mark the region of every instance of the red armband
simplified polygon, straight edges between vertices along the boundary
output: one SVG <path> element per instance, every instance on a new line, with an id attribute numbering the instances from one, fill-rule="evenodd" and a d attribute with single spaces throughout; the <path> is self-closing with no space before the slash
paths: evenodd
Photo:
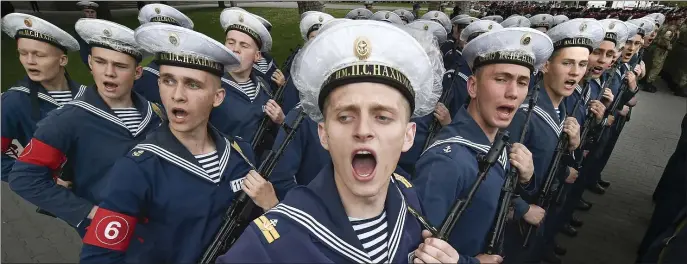
<path id="1" fill-rule="evenodd" d="M 82 243 L 117 251 L 126 251 L 130 242 L 132 236 L 137 222 L 136 218 L 131 216 L 119 213 L 102 208 L 98 208 L 90 226 L 88 228 Z"/>
<path id="2" fill-rule="evenodd" d="M 63 163 L 67 160 L 66 156 L 59 150 L 37 139 L 32 138 L 28 145 L 27 145 L 19 156 L 18 160 L 23 162 L 32 164 L 40 166 L 44 166 L 54 171 L 61 167 Z"/>
<path id="3" fill-rule="evenodd" d="M 1 147 L 0 151 L 3 153 L 5 153 L 8 149 L 12 141 L 12 139 L 11 138 L 1 137 Z"/>

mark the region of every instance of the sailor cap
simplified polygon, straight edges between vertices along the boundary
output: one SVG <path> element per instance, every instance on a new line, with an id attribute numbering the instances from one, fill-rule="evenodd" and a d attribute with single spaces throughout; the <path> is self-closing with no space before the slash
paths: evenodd
<path id="1" fill-rule="evenodd" d="M 140 62 L 144 55 L 144 50 L 141 49 L 134 37 L 134 31 L 127 27 L 107 20 L 87 18 L 80 18 L 75 24 L 76 33 L 87 43 L 92 47 L 97 47 L 104 48 L 124 53 L 133 57 Z"/>
<path id="2" fill-rule="evenodd" d="M 628 39 L 627 37 L 626 42 L 631 38 L 632 38 L 636 35 L 640 33 L 638 33 L 639 29 L 639 26 L 633 23 L 628 22 L 630 21 L 626 21 L 623 23 L 627 26 L 628 30 Z"/>
<path id="3" fill-rule="evenodd" d="M 524 27 L 529 28 L 531 24 L 529 19 L 523 16 L 515 15 L 516 16 L 511 16 L 500 23 L 504 28 L 517 27 Z"/>
<path id="4" fill-rule="evenodd" d="M 487 16 L 482 18 L 481 20 L 487 20 L 496 21 L 494 22 L 500 23 L 504 20 L 502 16 L 498 15 L 490 15 L 492 16 Z"/>
<path id="5" fill-rule="evenodd" d="M 271 32 L 272 26 L 272 25 L 269 21 L 258 15 L 251 13 L 251 14 L 257 18 L 265 27 L 268 31 L 269 32 Z M 237 6 L 234 7 L 231 7 L 226 9 L 231 9 L 240 10 L 249 13 L 251 12 L 249 12 L 242 8 Z M 303 15 L 309 12 L 318 12 L 316 11 L 307 11 L 303 14 L 301 15 L 301 19 L 305 16 Z"/>
<path id="6" fill-rule="evenodd" d="M 314 13 L 318 13 L 321 11 L 306 11 L 304 12 L 300 15 L 300 19 L 302 20 L 309 14 Z"/>
<path id="7" fill-rule="evenodd" d="M 272 45 L 272 39 L 268 30 L 256 16 L 251 13 L 242 10 L 234 9 L 225 9 L 220 16 L 220 23 L 226 34 L 229 30 L 236 30 L 246 34 L 253 38 L 262 52 L 270 52 Z"/>
<path id="8" fill-rule="evenodd" d="M 167 24 L 155 23 L 150 23 L 139 27 L 135 31 L 135 40 L 143 49 L 155 53 L 155 62 L 159 65 L 168 65 L 196 69 L 206 71 L 220 77 L 231 69 L 240 65 L 240 58 L 222 44 L 213 39 L 194 30 Z"/>
<path id="9" fill-rule="evenodd" d="M 384 11 L 379 11 L 373 14 L 374 15 L 370 18 L 371 20 L 382 21 L 392 23 L 398 25 L 404 25 L 404 23 L 400 16 L 395 13 L 388 11 L 382 10 Z"/>
<path id="10" fill-rule="evenodd" d="M 653 32 L 654 28 L 655 21 L 650 18 L 640 18 L 638 19 L 634 19 L 626 21 L 633 24 L 634 24 L 638 27 L 636 35 L 637 33 L 643 37 L 644 37 L 652 32 Z"/>
<path id="11" fill-rule="evenodd" d="M 447 33 L 445 29 L 442 25 L 437 22 L 429 20 L 420 19 L 412 22 L 406 25 L 407 27 L 425 31 L 430 32 L 437 40 L 438 44 L 441 44 L 447 41 Z"/>
<path id="12" fill-rule="evenodd" d="M 445 28 L 447 32 L 451 32 L 452 28 L 452 23 L 449 17 L 444 13 L 440 11 L 430 11 L 426 13 L 421 17 L 423 19 L 436 21 L 437 22 L 441 24 Z"/>
<path id="13" fill-rule="evenodd" d="M 461 33 L 459 39 L 464 42 L 468 42 L 470 41 L 479 35 L 483 33 L 498 29 L 504 28 L 498 23 L 494 21 L 490 20 L 477 20 L 466 27 Z"/>
<path id="14" fill-rule="evenodd" d="M 655 22 L 659 27 L 663 25 L 665 21 L 666 18 L 664 14 L 660 13 L 653 13 L 646 16 L 644 17 L 646 18 L 650 18 L 654 20 Z"/>
<path id="15" fill-rule="evenodd" d="M 529 17 L 531 26 L 533 28 L 543 27 L 548 29 L 552 27 L 553 22 L 553 16 L 548 14 L 539 14 Z"/>
<path id="16" fill-rule="evenodd" d="M 557 16 L 553 16 L 553 20 L 552 27 L 556 27 L 555 26 L 564 22 L 566 22 L 570 20 L 567 16 L 563 15 L 555 15 Z"/>
<path id="17" fill-rule="evenodd" d="M 79 7 L 80 7 L 83 9 L 95 9 L 99 7 L 99 6 L 97 3 L 89 1 L 80 1 L 75 4 Z"/>
<path id="18" fill-rule="evenodd" d="M 415 20 L 415 18 L 412 12 L 409 11 L 404 9 L 399 9 L 392 11 L 396 14 L 399 15 L 405 24 L 409 23 Z"/>
<path id="19" fill-rule="evenodd" d="M 175 8 L 164 4 L 153 3 L 143 6 L 139 12 L 138 19 L 141 25 L 151 22 L 157 22 L 169 24 L 183 27 L 193 29 L 194 25 L 193 21 L 187 16 Z"/>
<path id="20" fill-rule="evenodd" d="M 366 20 L 371 18 L 373 14 L 371 11 L 365 8 L 357 8 L 350 11 L 346 14 L 345 18 L 356 20 Z"/>
<path id="21" fill-rule="evenodd" d="M 305 41 L 308 41 L 308 35 L 313 31 L 319 30 L 322 25 L 330 20 L 334 19 L 334 17 L 326 13 L 314 11 L 315 12 L 311 12 L 302 19 L 299 26 L 301 35 Z"/>
<path id="22" fill-rule="evenodd" d="M 423 33 L 427 40 L 424 45 L 407 32 L 407 27 L 399 27 L 393 24 L 367 20 L 356 20 L 339 23 L 320 32 L 317 38 L 307 42 L 296 58 L 291 71 L 291 75 L 300 93 L 304 111 L 316 122 L 323 121 L 322 108 L 327 97 L 336 87 L 357 82 L 374 82 L 386 84 L 396 89 L 408 100 L 414 117 L 427 115 L 434 110 L 442 89 L 439 81 L 444 72 L 438 47 L 432 43 L 433 37 L 427 33 Z M 435 49 L 437 55 L 430 58 L 425 49 Z"/>
<path id="23" fill-rule="evenodd" d="M 604 40 L 610 41 L 614 43 L 617 50 L 624 46 L 629 34 L 629 29 L 626 23 L 622 21 L 615 19 L 604 19 L 599 22 L 604 26 L 605 34 Z"/>
<path id="24" fill-rule="evenodd" d="M 460 14 L 458 15 L 457 15 L 453 18 L 451 20 L 452 22 L 458 19 L 464 18 L 466 17 L 470 17 L 470 15 L 468 14 Z"/>
<path id="25" fill-rule="evenodd" d="M 464 27 L 480 19 L 466 15 L 465 16 L 458 18 L 458 16 L 454 17 L 454 18 L 452 21 L 453 24 L 459 26 Z"/>
<path id="26" fill-rule="evenodd" d="M 516 28 L 508 28 L 496 29 L 478 36 L 474 39 L 466 44 L 462 52 L 463 56 L 474 73 L 480 67 L 485 65 L 501 63 L 521 65 L 528 68 L 532 71 L 541 68 L 551 55 L 553 51 L 553 44 L 550 38 L 545 34 L 537 30 L 530 28 L 514 27 Z"/>
<path id="27" fill-rule="evenodd" d="M 45 42 L 57 47 L 66 53 L 68 51 L 76 51 L 80 48 L 77 40 L 65 31 L 54 25 L 40 18 L 31 15 L 20 13 L 11 13 L 6 15 L 2 19 L 2 30 L 9 36 L 15 39 L 23 38 L 27 38 Z"/>
<path id="28" fill-rule="evenodd" d="M 559 49 L 569 47 L 583 47 L 589 49 L 590 52 L 599 47 L 600 44 L 603 40 L 605 33 L 603 25 L 594 19 L 590 19 L 578 18 L 580 19 L 575 19 L 564 22 L 549 30 L 547 34 L 551 39 L 554 44 L 554 49 Z"/>

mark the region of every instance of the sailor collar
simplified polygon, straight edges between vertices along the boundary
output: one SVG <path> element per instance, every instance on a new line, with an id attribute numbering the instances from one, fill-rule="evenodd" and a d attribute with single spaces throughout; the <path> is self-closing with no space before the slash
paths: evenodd
<path id="1" fill-rule="evenodd" d="M 225 73 L 221 80 L 224 84 L 228 85 L 233 88 L 234 88 L 245 96 L 247 100 L 252 101 L 248 95 L 248 91 L 244 90 L 235 80 L 229 73 Z M 269 89 L 265 85 L 254 73 L 251 73 L 250 78 L 254 85 L 256 85 L 256 92 L 259 94 L 261 90 L 271 97 L 273 96 Z"/>
<path id="2" fill-rule="evenodd" d="M 268 212 L 283 215 L 304 228 L 315 238 L 325 246 L 356 263 L 368 263 L 372 262 L 356 234 L 343 207 L 334 179 L 333 167 L 331 163 L 323 168 L 307 187 L 297 187 L 312 197 L 314 199 L 300 199 L 291 204 L 281 203 Z M 398 262 L 407 258 L 405 252 L 398 253 L 401 240 L 404 236 L 404 226 L 407 219 L 415 219 L 407 216 L 407 203 L 401 191 L 396 184 L 392 176 L 391 178 L 385 204 L 386 218 L 389 237 L 388 244 L 389 262 Z"/>
<path id="3" fill-rule="evenodd" d="M 97 86 L 94 85 L 86 89 L 82 96 L 65 104 L 76 106 L 119 126 L 129 134 L 135 137 L 143 132 L 152 119 L 153 111 L 151 103 L 138 94 L 132 91 L 131 94 L 133 103 L 136 110 L 140 112 L 143 118 L 137 130 L 133 133 L 131 133 L 125 124 L 114 113 L 101 97 L 97 90 Z"/>
<path id="4" fill-rule="evenodd" d="M 594 83 L 590 83 L 590 89 L 587 89 L 587 91 L 583 96 L 582 93 L 583 89 L 582 88 L 579 84 L 576 86 L 575 91 L 579 96 L 584 98 L 584 103 L 585 105 L 588 103 L 591 96 L 591 85 L 597 85 L 598 87 L 602 87 L 601 86 L 599 79 L 593 79 L 592 82 Z"/>
<path id="5" fill-rule="evenodd" d="M 537 104 L 534 108 L 534 113 L 542 119 L 553 131 L 556 135 L 560 135 L 562 132 L 564 120 L 560 120 L 559 116 L 556 112 L 554 107 L 545 89 L 539 89 L 540 94 L 538 100 Z M 565 104 L 561 103 L 558 108 L 561 113 L 566 113 L 565 108 Z M 521 108 L 526 105 L 521 105 L 520 109 Z"/>
<path id="6" fill-rule="evenodd" d="M 211 183 L 216 184 L 220 182 L 226 169 L 230 157 L 231 149 L 236 147 L 216 129 L 210 124 L 208 129 L 209 133 L 216 145 L 216 149 L 219 159 L 219 176 L 215 177 L 211 177 L 203 168 L 195 157 L 172 133 L 169 127 L 169 123 L 165 122 L 153 132 L 142 142 L 134 147 L 134 156 L 136 152 L 135 150 L 141 150 L 150 152 L 178 167 L 198 177 Z"/>
<path id="7" fill-rule="evenodd" d="M 58 103 L 55 99 L 50 96 L 48 92 L 40 83 L 30 80 L 28 76 L 27 76 L 22 80 L 15 86 L 8 89 L 8 91 L 17 91 L 26 93 L 30 95 L 30 87 L 34 86 L 38 88 L 37 94 L 39 99 L 52 104 L 58 107 L 62 106 L 62 104 Z M 67 81 L 73 98 L 77 98 L 84 94 L 87 88 L 87 86 L 79 84 L 67 77 Z"/>

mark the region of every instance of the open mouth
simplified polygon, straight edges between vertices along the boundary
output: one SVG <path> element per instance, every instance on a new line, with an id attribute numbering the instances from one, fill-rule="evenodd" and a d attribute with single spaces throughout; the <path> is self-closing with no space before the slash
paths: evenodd
<path id="1" fill-rule="evenodd" d="M 513 105 L 502 105 L 496 108 L 499 119 L 508 119 L 511 115 L 516 109 L 517 108 Z"/>
<path id="2" fill-rule="evenodd" d="M 40 74 L 40 71 L 36 69 L 28 69 L 29 74 L 33 75 L 37 75 Z"/>
<path id="3" fill-rule="evenodd" d="M 633 54 L 633 52 L 627 52 L 622 55 L 627 58 L 632 56 Z"/>
<path id="4" fill-rule="evenodd" d="M 372 180 L 373 178 L 377 163 L 376 158 L 374 151 L 367 149 L 356 149 L 352 154 L 352 165 L 354 177 L 359 181 L 363 181 L 363 182 Z"/>
<path id="5" fill-rule="evenodd" d="M 177 119 L 182 120 L 188 116 L 188 112 L 186 110 L 179 108 L 172 108 L 171 112 L 173 117 L 174 117 Z"/>
<path id="6" fill-rule="evenodd" d="M 104 83 L 103 81 L 104 88 L 108 91 L 113 91 L 117 89 L 118 85 L 115 83 L 107 81 L 105 81 Z"/>
<path id="7" fill-rule="evenodd" d="M 565 84 L 565 88 L 568 89 L 574 89 L 576 84 L 577 84 L 577 81 L 575 80 L 567 80 L 563 83 Z"/>
<path id="8" fill-rule="evenodd" d="M 596 67 L 593 67 L 591 72 L 595 75 L 598 75 L 602 73 L 603 71 L 603 67 L 599 66 L 594 66 Z"/>

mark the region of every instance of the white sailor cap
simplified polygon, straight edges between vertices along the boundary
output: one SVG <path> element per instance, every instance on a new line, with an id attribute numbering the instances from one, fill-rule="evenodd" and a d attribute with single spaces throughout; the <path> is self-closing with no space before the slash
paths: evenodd
<path id="1" fill-rule="evenodd" d="M 464 27 L 480 19 L 466 15 L 464 17 L 458 18 L 458 16 L 454 17 L 454 18 L 452 21 L 453 24 L 459 26 Z"/>
<path id="2" fill-rule="evenodd" d="M 466 17 L 470 17 L 470 15 L 468 14 L 460 14 L 458 15 L 457 15 L 453 18 L 451 20 L 452 22 L 458 19 L 464 18 Z"/>
<path id="3" fill-rule="evenodd" d="M 489 20 L 494 21 L 498 23 L 500 23 L 504 21 L 503 17 L 499 15 L 490 15 L 492 16 L 487 16 L 482 18 L 481 20 Z"/>
<path id="4" fill-rule="evenodd" d="M 220 16 L 220 23 L 226 34 L 229 30 L 236 30 L 246 34 L 253 38 L 262 52 L 270 52 L 272 45 L 272 39 L 268 30 L 256 16 L 251 13 L 242 10 L 234 9 L 225 9 Z"/>
<path id="5" fill-rule="evenodd" d="M 437 40 L 438 44 L 441 44 L 447 41 L 447 33 L 445 29 L 442 25 L 437 22 L 423 19 L 419 19 L 408 24 L 405 26 L 419 30 L 427 31 L 431 33 Z"/>
<path id="6" fill-rule="evenodd" d="M 464 42 L 469 42 L 473 39 L 479 35 L 493 30 L 502 29 L 503 27 L 498 23 L 494 21 L 490 20 L 477 20 L 466 27 L 461 33 L 459 39 Z"/>
<path id="7" fill-rule="evenodd" d="M 629 34 L 629 29 L 627 25 L 622 21 L 615 19 L 605 19 L 600 21 L 604 27 L 605 31 L 605 35 L 604 40 L 610 41 L 614 43 L 616 48 L 619 49 L 624 46 Z"/>
<path id="8" fill-rule="evenodd" d="M 318 35 L 329 28 L 334 27 L 334 26 L 345 22 L 354 21 L 353 19 L 343 18 L 335 18 L 323 23 L 320 27 L 318 31 Z"/>
<path id="9" fill-rule="evenodd" d="M 628 22 L 630 21 L 626 21 L 623 23 L 627 26 L 628 30 L 628 37 L 626 40 L 626 42 L 631 38 L 638 34 L 639 28 L 639 26 L 633 23 Z"/>
<path id="10" fill-rule="evenodd" d="M 440 95 L 442 88 L 438 81 L 443 73 L 440 56 L 428 56 L 426 49 L 439 49 L 432 43 L 433 39 L 432 34 L 423 33 L 427 38 L 427 44 L 421 44 L 417 39 L 406 32 L 407 28 L 377 21 L 357 20 L 340 23 L 320 32 L 318 37 L 308 42 L 298 54 L 292 67 L 291 75 L 300 93 L 304 111 L 317 123 L 323 120 L 322 110 L 324 102 L 331 91 L 343 85 L 358 82 L 374 82 L 386 84 L 398 90 L 409 101 L 414 117 L 427 115 L 433 111 Z"/>
<path id="11" fill-rule="evenodd" d="M 372 20 L 388 22 L 398 25 L 403 25 L 404 23 L 400 16 L 390 11 L 381 10 L 383 11 L 378 11 L 375 13 L 373 15 L 370 19 Z"/>
<path id="12" fill-rule="evenodd" d="M 504 28 L 517 27 L 524 27 L 529 28 L 531 24 L 529 19 L 523 16 L 515 15 L 516 16 L 511 16 L 500 23 Z"/>
<path id="13" fill-rule="evenodd" d="M 451 32 L 452 28 L 452 23 L 449 17 L 444 13 L 440 11 L 437 11 L 433 10 L 435 11 L 430 11 L 424 14 L 421 18 L 423 19 L 432 20 L 437 22 L 441 24 L 445 28 L 447 32 Z"/>
<path id="14" fill-rule="evenodd" d="M 570 20 L 567 16 L 563 15 L 555 15 L 557 16 L 553 16 L 553 20 L 552 27 L 556 27 L 555 26 L 564 22 L 566 22 Z"/>
<path id="15" fill-rule="evenodd" d="M 650 34 L 654 29 L 654 21 L 650 19 L 638 18 L 640 19 L 634 19 L 626 21 L 628 22 L 637 25 L 638 29 L 636 34 L 638 34 L 644 37 L 648 34 Z"/>
<path id="16" fill-rule="evenodd" d="M 539 14 L 529 17 L 531 26 L 533 28 L 544 27 L 548 29 L 552 27 L 553 21 L 553 16 L 549 14 Z"/>
<path id="17" fill-rule="evenodd" d="M 57 47 L 66 53 L 68 51 L 76 51 L 80 48 L 77 40 L 68 33 L 56 26 L 40 18 L 31 15 L 20 13 L 11 13 L 6 15 L 2 19 L 2 30 L 9 36 L 15 39 L 23 38 L 27 38 L 45 42 Z"/>
<path id="18" fill-rule="evenodd" d="M 154 3 L 143 6 L 139 12 L 138 19 L 141 25 L 151 22 L 157 22 L 175 25 L 191 29 L 193 29 L 194 25 L 193 21 L 187 16 L 175 8 L 164 4 Z"/>
<path id="19" fill-rule="evenodd" d="M 646 16 L 644 17 L 646 18 L 650 18 L 654 20 L 656 25 L 657 23 L 659 27 L 663 25 L 665 21 L 665 15 L 661 13 L 653 13 Z"/>
<path id="20" fill-rule="evenodd" d="M 106 20 L 101 19 L 81 18 L 75 24 L 75 29 L 77 34 L 92 47 L 97 47 L 104 48 L 124 53 L 133 57 L 139 62 L 140 62 L 144 55 L 145 51 L 140 48 L 134 37 L 134 31 L 128 27 Z"/>
<path id="21" fill-rule="evenodd" d="M 551 55 L 553 51 L 553 44 L 550 38 L 545 34 L 535 29 L 529 28 L 515 27 L 517 28 L 508 28 L 496 29 L 480 35 L 465 45 L 462 54 L 473 72 L 479 67 L 491 64 L 502 63 L 521 65 L 526 67 L 533 71 L 541 68 Z"/>
<path id="22" fill-rule="evenodd" d="M 315 11 L 310 13 L 303 18 L 300 22 L 299 26 L 301 35 L 305 41 L 308 41 L 308 35 L 313 31 L 319 30 L 322 25 L 331 20 L 335 18 L 327 13 L 319 12 Z"/>
<path id="23" fill-rule="evenodd" d="M 547 34 L 551 39 L 555 49 L 559 49 L 569 47 L 582 47 L 586 48 L 591 52 L 598 47 L 603 40 L 605 33 L 603 25 L 594 19 L 579 18 L 564 22 L 549 30 Z"/>
<path id="24" fill-rule="evenodd" d="M 79 7 L 80 7 L 83 9 L 95 9 L 99 7 L 99 6 L 97 3 L 89 1 L 80 1 L 75 4 Z"/>
<path id="25" fill-rule="evenodd" d="M 392 11 L 396 14 L 399 15 L 404 22 L 404 24 L 410 23 L 411 22 L 415 20 L 415 18 L 412 12 L 409 11 L 404 9 L 399 9 Z"/>
<path id="26" fill-rule="evenodd" d="M 139 27 L 135 31 L 135 40 L 143 49 L 155 53 L 155 62 L 159 65 L 168 65 L 196 69 L 206 71 L 221 77 L 226 72 L 241 64 L 239 57 L 222 44 L 213 39 L 194 30 L 162 23 L 150 23 Z"/>
<path id="27" fill-rule="evenodd" d="M 268 31 L 271 31 L 272 25 L 270 22 L 262 17 L 252 13 L 251 14 L 254 16 L 263 24 Z M 233 7 L 230 7 L 226 9 L 231 9 L 240 10 L 249 13 L 251 12 L 249 12 L 242 8 L 237 6 Z M 306 13 L 313 12 L 319 12 L 317 11 L 307 11 L 303 14 L 301 15 L 301 19 L 303 18 Z"/>
<path id="28" fill-rule="evenodd" d="M 372 17 L 373 13 L 369 10 L 365 8 L 357 8 L 350 11 L 346 14 L 345 18 L 356 20 L 364 20 L 369 19 Z"/>
<path id="29" fill-rule="evenodd" d="M 312 11 L 306 11 L 301 14 L 300 19 L 303 20 L 307 15 L 313 13 L 317 13 L 321 11 L 314 11 L 310 10 Z"/>

